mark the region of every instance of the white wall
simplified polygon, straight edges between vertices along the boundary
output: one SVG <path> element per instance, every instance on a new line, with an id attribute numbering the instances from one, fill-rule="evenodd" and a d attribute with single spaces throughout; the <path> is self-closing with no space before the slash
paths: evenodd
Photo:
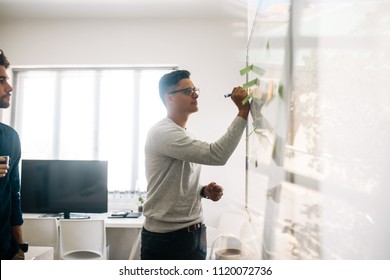
<path id="1" fill-rule="evenodd" d="M 245 55 L 247 32 L 246 18 L 230 20 L 171 20 L 91 19 L 63 19 L 55 20 L 31 19 L 2 21 L 0 25 L 0 45 L 13 65 L 71 65 L 80 64 L 84 65 L 115 64 L 176 64 L 181 69 L 191 70 L 193 82 L 202 89 L 199 99 L 199 112 L 191 116 L 188 127 L 202 139 L 211 142 L 217 140 L 224 132 L 236 114 L 236 109 L 232 102 L 223 98 L 223 94 L 231 91 L 232 87 L 244 83 L 244 78 L 239 75 L 239 71 L 245 64 Z M 205 202 L 205 220 L 215 224 L 218 213 L 225 211 L 234 198 L 235 204 L 243 202 L 244 194 L 245 144 L 243 140 L 225 167 L 204 167 L 202 171 L 202 182 L 216 181 L 226 188 L 224 201 L 217 203 Z"/>

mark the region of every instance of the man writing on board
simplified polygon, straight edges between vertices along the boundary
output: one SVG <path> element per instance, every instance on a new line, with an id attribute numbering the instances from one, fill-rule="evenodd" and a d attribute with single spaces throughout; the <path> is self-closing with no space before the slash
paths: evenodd
<path id="1" fill-rule="evenodd" d="M 185 70 L 176 70 L 161 77 L 159 85 L 160 97 L 167 110 L 167 116 L 152 127 L 149 132 L 145 146 L 145 166 L 147 182 L 147 197 L 144 207 L 145 222 L 142 230 L 141 253 L 141 259 L 166 259 L 177 260 L 181 259 L 198 260 L 205 259 L 207 254 L 206 229 L 203 223 L 203 216 L 201 202 L 202 197 L 217 201 L 223 196 L 223 188 L 213 181 L 204 187 L 199 182 L 201 165 L 224 165 L 227 161 L 237 146 L 245 129 L 250 108 L 249 103 L 242 104 L 248 93 L 240 87 L 234 87 L 231 97 L 238 109 L 238 113 L 224 135 L 217 141 L 211 144 L 197 140 L 185 127 L 190 114 L 198 111 L 198 105 L 199 89 L 195 87 L 190 78 L 190 73 Z"/>

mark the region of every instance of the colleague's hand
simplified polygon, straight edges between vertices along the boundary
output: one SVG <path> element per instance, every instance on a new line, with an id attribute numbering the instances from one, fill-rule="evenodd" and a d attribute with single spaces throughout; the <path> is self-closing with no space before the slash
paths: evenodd
<path id="1" fill-rule="evenodd" d="M 214 182 L 211 182 L 206 186 L 204 190 L 204 194 L 210 199 L 214 201 L 216 201 L 220 200 L 223 194 L 223 188 L 219 185 Z"/>
<path id="2" fill-rule="evenodd" d="M 7 173 L 9 168 L 8 164 L 5 163 L 6 159 L 7 158 L 1 157 L 0 158 L 0 178 L 3 177 L 5 177 Z"/>
<path id="3" fill-rule="evenodd" d="M 12 260 L 25 260 L 25 254 L 20 248 L 14 257 L 12 257 Z"/>

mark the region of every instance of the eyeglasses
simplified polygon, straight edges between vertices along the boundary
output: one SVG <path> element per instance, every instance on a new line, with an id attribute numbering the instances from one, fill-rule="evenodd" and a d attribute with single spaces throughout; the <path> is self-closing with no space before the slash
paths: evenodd
<path id="1" fill-rule="evenodd" d="M 199 94 L 200 92 L 199 88 L 196 87 L 192 88 L 189 87 L 189 88 L 182 89 L 169 92 L 167 93 L 170 94 L 174 94 L 180 92 L 181 92 L 186 95 L 189 96 L 191 96 L 193 98 L 195 93 Z"/>

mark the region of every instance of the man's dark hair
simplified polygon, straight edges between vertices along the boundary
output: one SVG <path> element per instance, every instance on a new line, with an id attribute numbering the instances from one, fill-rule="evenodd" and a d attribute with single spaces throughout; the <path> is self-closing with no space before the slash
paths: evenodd
<path id="1" fill-rule="evenodd" d="M 164 104 L 165 104 L 164 95 L 170 91 L 172 87 L 178 85 L 181 80 L 184 79 L 189 79 L 190 75 L 190 72 L 186 70 L 177 70 L 172 72 L 168 73 L 163 76 L 162 77 L 159 82 L 159 91 L 160 97 Z"/>
<path id="2" fill-rule="evenodd" d="M 8 68 L 10 64 L 5 55 L 4 54 L 4 53 L 1 49 L 0 51 L 0 66 L 2 66 L 6 69 Z"/>

